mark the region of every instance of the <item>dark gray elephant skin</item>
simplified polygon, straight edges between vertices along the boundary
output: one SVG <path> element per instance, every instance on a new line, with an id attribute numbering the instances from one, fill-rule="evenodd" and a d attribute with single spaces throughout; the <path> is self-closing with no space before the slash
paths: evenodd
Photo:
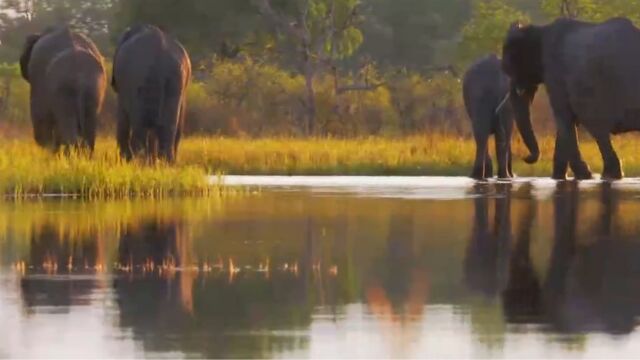
<path id="1" fill-rule="evenodd" d="M 188 54 L 181 44 L 158 28 L 150 25 L 139 25 L 129 29 L 121 38 L 115 54 L 112 86 L 118 95 L 118 122 L 117 137 L 121 155 L 127 159 L 144 152 L 148 157 L 155 158 L 158 154 L 167 161 L 173 162 L 176 156 L 186 114 L 186 89 L 190 81 L 191 73 L 191 65 Z"/>
<path id="2" fill-rule="evenodd" d="M 102 107 L 107 81 L 102 55 L 91 40 L 80 34 L 74 32 L 67 27 L 52 27 L 40 34 L 28 35 L 20 60 L 22 77 L 30 83 L 30 94 L 31 114 L 35 141 L 41 146 L 50 148 L 55 150 L 62 146 L 66 147 L 80 145 L 87 147 L 92 151 L 94 147 L 97 119 Z"/>
<path id="3" fill-rule="evenodd" d="M 539 150 L 538 143 L 532 128 L 529 109 L 530 102 L 533 98 L 535 91 L 526 93 L 521 96 L 510 90 L 510 80 L 502 70 L 500 61 L 496 55 L 489 55 L 480 59 L 470 66 L 463 79 L 463 93 L 466 110 L 471 121 L 473 133 L 476 144 L 476 156 L 471 177 L 477 179 L 484 179 L 493 176 L 493 167 L 488 148 L 488 140 L 491 135 L 495 135 L 495 139 L 499 178 L 513 178 L 511 140 L 514 116 L 523 139 L 530 152 L 525 161 L 531 164 L 536 162 L 539 157 Z"/>
<path id="4" fill-rule="evenodd" d="M 557 126 L 557 135 L 554 156 L 553 179 L 565 179 L 568 163 L 578 178 L 591 178 L 591 172 L 582 159 L 578 146 L 576 127 L 581 124 L 595 139 L 601 152 L 604 164 L 603 179 L 619 179 L 623 177 L 620 161 L 610 141 L 611 134 L 640 130 L 640 31 L 628 19 L 616 18 L 597 24 L 565 19 L 561 19 L 544 26 L 514 24 L 509 31 L 503 47 L 503 68 L 513 80 L 514 86 L 520 92 L 542 83 L 546 85 Z"/>

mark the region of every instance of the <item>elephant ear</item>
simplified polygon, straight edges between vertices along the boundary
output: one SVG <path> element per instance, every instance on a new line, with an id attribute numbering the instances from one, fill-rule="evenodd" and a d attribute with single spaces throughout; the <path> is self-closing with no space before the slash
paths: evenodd
<path id="1" fill-rule="evenodd" d="M 20 64 L 21 75 L 25 80 L 29 81 L 29 73 L 28 69 L 30 61 L 33 48 L 37 42 L 41 38 L 41 34 L 31 34 L 26 38 L 23 50 L 19 60 Z"/>
<path id="2" fill-rule="evenodd" d="M 113 60 L 113 65 L 111 81 L 111 86 L 116 93 L 118 91 L 117 86 L 115 79 L 116 67 L 115 69 L 116 61 L 117 57 L 120 49 L 124 44 L 137 34 L 143 31 L 147 26 L 145 25 L 136 25 L 130 27 L 123 33 L 119 39 L 114 55 Z"/>

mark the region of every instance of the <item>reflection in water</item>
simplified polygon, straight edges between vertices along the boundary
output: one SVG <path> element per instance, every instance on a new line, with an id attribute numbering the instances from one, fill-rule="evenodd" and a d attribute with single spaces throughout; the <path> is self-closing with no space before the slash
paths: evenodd
<path id="1" fill-rule="evenodd" d="M 604 332 L 614 334 L 627 334 L 633 331 L 640 311 L 637 301 L 640 297 L 640 284 L 636 281 L 640 276 L 640 245 L 637 241 L 637 232 L 629 233 L 617 223 L 619 191 L 613 189 L 608 182 L 600 186 L 599 213 L 588 221 L 579 215 L 581 200 L 577 182 L 559 182 L 553 198 L 553 242 L 545 276 L 541 278 L 535 268 L 531 253 L 533 228 L 535 223 L 536 203 L 529 195 L 522 202 L 525 209 L 519 213 L 517 231 L 513 237 L 511 226 L 511 190 L 496 189 L 494 227 L 489 230 L 487 197 L 476 198 L 473 230 L 465 261 L 465 279 L 470 290 L 480 293 L 489 298 L 493 298 L 500 294 L 506 323 L 514 324 L 542 324 L 548 326 L 550 331 L 564 333 Z M 507 275 L 501 266 L 504 256 L 509 257 Z M 511 252 L 505 256 L 509 244 L 513 244 Z"/>
<path id="2" fill-rule="evenodd" d="M 107 356 L 115 349 L 130 349 L 120 356 L 221 357 L 423 357 L 432 356 L 485 357 L 493 355 L 566 355 L 569 350 L 557 344 L 572 343 L 571 349 L 593 355 L 598 348 L 629 354 L 632 350 L 605 343 L 599 334 L 625 335 L 633 339 L 640 296 L 640 229 L 633 218 L 640 208 L 634 193 L 604 184 L 587 190 L 572 182 L 559 182 L 550 198 L 536 198 L 536 186 L 525 183 L 476 185 L 470 199 L 441 201 L 384 199 L 309 194 L 304 192 L 266 193 L 257 198 L 231 200 L 227 203 L 160 206 L 142 216 L 128 217 L 121 214 L 139 214 L 145 203 L 109 210 L 83 209 L 65 217 L 64 205 L 16 205 L 15 210 L 0 209 L 0 319 L 23 337 L 0 340 L 0 353 L 15 357 L 32 355 L 29 348 L 54 348 L 59 340 L 58 331 L 80 329 L 72 334 L 88 344 L 97 337 L 110 340 L 88 349 Z M 38 333 L 36 345 L 26 346 L 31 333 Z M 70 349 L 58 348 L 60 356 L 68 355 Z M 186 217 L 184 208 L 199 209 Z M 47 335 L 44 328 L 58 329 Z M 21 226 L 12 225 L 19 216 Z"/>
<path id="3" fill-rule="evenodd" d="M 511 184 L 498 184 L 495 188 L 495 194 L 482 193 L 487 190 L 480 184 L 474 190 L 480 194 L 473 200 L 475 212 L 472 233 L 466 255 L 464 267 L 466 284 L 471 290 L 491 299 L 503 290 L 506 279 L 506 267 L 511 237 Z M 495 198 L 495 204 L 493 228 L 489 223 L 489 196 Z"/>
<path id="4" fill-rule="evenodd" d="M 30 309 L 40 306 L 46 306 L 64 309 L 72 306 L 85 305 L 89 304 L 91 292 L 99 285 L 96 277 L 87 277 L 77 276 L 60 281 L 53 281 L 49 278 L 36 275 L 40 274 L 55 275 L 91 273 L 102 270 L 104 266 L 103 254 L 99 238 L 95 232 L 77 238 L 67 230 L 58 228 L 52 224 L 46 223 L 39 228 L 35 229 L 31 235 L 29 256 L 26 261 L 21 262 L 20 270 L 29 276 L 23 277 L 20 282 L 24 304 Z"/>

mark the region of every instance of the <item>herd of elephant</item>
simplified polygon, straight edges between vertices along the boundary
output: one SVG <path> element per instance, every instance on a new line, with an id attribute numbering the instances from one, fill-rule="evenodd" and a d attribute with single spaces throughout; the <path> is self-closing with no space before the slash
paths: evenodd
<path id="1" fill-rule="evenodd" d="M 565 180 L 569 166 L 577 180 L 592 178 L 591 170 L 582 157 L 578 145 L 577 128 L 580 124 L 596 141 L 604 163 L 602 178 L 608 180 L 622 179 L 623 175 L 620 160 L 611 142 L 610 135 L 640 130 L 640 31 L 627 18 L 614 18 L 598 24 L 563 18 L 542 26 L 516 23 L 511 26 L 504 41 L 501 61 L 496 55 L 484 57 L 472 65 L 466 73 L 463 84 L 465 106 L 471 120 L 477 148 L 474 166 L 471 177 L 481 180 L 493 176 L 492 162 L 487 149 L 488 136 L 495 134 L 498 171 L 498 178 L 513 178 L 510 142 L 514 119 L 530 155 L 524 161 L 534 164 L 539 158 L 540 152 L 530 118 L 530 107 L 540 84 L 545 85 L 557 129 L 553 162 L 552 179 Z"/>
<path id="2" fill-rule="evenodd" d="M 128 160 L 139 154 L 162 158 L 169 162 L 174 162 L 181 136 L 186 110 L 186 89 L 191 79 L 191 65 L 188 54 L 181 44 L 157 27 L 150 25 L 138 25 L 130 28 L 120 37 L 114 57 L 111 85 L 117 96 L 117 141 L 121 156 Z M 97 120 L 103 104 L 107 83 L 107 73 L 101 53 L 90 39 L 66 26 L 48 28 L 41 33 L 28 36 L 20 59 L 21 75 L 30 83 L 30 106 L 35 140 L 40 146 L 54 150 L 78 147 L 94 151 Z"/>

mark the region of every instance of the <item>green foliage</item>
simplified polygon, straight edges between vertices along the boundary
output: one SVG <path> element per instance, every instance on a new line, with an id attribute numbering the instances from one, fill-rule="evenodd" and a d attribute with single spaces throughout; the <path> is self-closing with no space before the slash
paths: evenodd
<path id="1" fill-rule="evenodd" d="M 215 53 L 221 56 L 233 56 L 239 49 L 263 49 L 270 43 L 268 34 L 262 26 L 263 22 L 257 9 L 250 0 L 217 0 L 213 1 L 191 0 L 138 0 L 134 1 L 124 0 L 119 0 L 115 10 L 114 22 L 116 30 L 112 37 L 114 41 L 124 29 L 132 24 L 141 22 L 155 24 L 174 34 L 185 46 L 189 51 L 195 63 L 208 60 Z"/>
<path id="2" fill-rule="evenodd" d="M 633 21 L 636 25 L 640 25 L 640 1 L 636 0 L 543 0 L 541 5 L 543 9 L 548 15 L 553 17 L 562 16 L 573 16 L 588 21 L 601 22 L 613 17 L 626 17 Z"/>
<path id="3" fill-rule="evenodd" d="M 462 30 L 462 40 L 460 46 L 460 59 L 463 64 L 467 64 L 479 57 L 488 53 L 493 53 L 500 54 L 504 37 L 510 25 L 515 21 L 528 21 L 527 15 L 516 9 L 508 5 L 505 0 L 476 0 L 474 4 L 473 16 L 470 22 L 466 24 Z"/>
<path id="4" fill-rule="evenodd" d="M 452 131 L 458 133 L 468 133 L 468 122 L 462 106 L 460 81 L 449 73 L 437 74 L 428 78 L 414 72 L 395 73 L 386 75 L 378 73 L 374 66 L 369 66 L 365 80 L 362 73 L 350 73 L 339 76 L 340 84 L 383 84 L 387 85 L 336 93 L 336 78 L 326 73 L 315 79 L 318 134 L 337 136 L 385 135 L 406 134 L 425 131 Z M 190 132 L 256 136 L 283 135 L 297 135 L 303 133 L 304 104 L 304 81 L 303 76 L 288 72 L 277 66 L 247 60 L 241 61 L 217 61 L 209 74 L 199 82 L 193 83 L 188 92 L 189 111 L 187 125 Z"/>
<path id="5" fill-rule="evenodd" d="M 17 64 L 3 64 L 0 64 L 0 116 L 6 122 L 10 122 L 14 125 L 26 124 L 29 120 L 29 103 L 28 99 L 29 93 L 29 87 L 27 82 L 22 79 L 19 68 Z"/>
<path id="6" fill-rule="evenodd" d="M 470 16 L 469 0 L 369 0 L 363 10 L 364 21 L 362 26 L 364 34 L 364 42 L 360 53 L 372 57 L 377 62 L 385 66 L 399 66 L 417 69 L 433 64 L 447 63 L 451 61 L 452 50 L 455 46 L 461 28 Z"/>

